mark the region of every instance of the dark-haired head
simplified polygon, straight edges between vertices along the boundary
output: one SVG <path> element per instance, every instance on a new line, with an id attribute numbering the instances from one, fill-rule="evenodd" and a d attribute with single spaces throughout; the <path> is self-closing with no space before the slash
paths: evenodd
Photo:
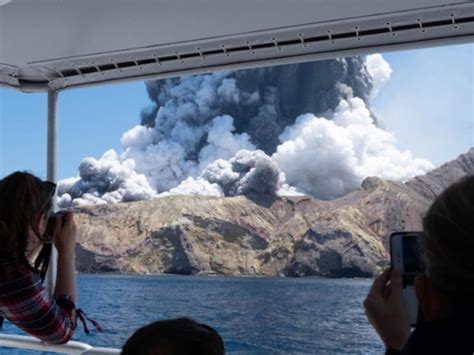
<path id="1" fill-rule="evenodd" d="M 37 242 L 43 241 L 43 236 L 47 221 L 47 217 L 52 206 L 52 196 L 54 195 L 55 185 L 51 183 L 45 182 L 31 174 L 26 172 L 16 172 L 0 180 L 0 259 L 4 260 L 7 259 L 29 266 L 26 254 L 31 251 L 31 245 Z"/>
<path id="2" fill-rule="evenodd" d="M 446 297 L 454 311 L 459 308 L 464 312 L 474 310 L 474 175 L 472 175 L 464 178 L 447 188 L 433 203 L 423 220 L 424 235 L 421 241 L 424 254 L 427 275 L 434 287 Z"/>
<path id="3" fill-rule="evenodd" d="M 123 348 L 122 355 L 133 355 L 137 354 L 148 355 L 221 355 L 225 353 L 224 345 L 221 337 L 214 329 L 206 325 L 198 323 L 191 319 L 187 318 L 174 319 L 158 321 L 143 327 L 138 330 L 128 339 Z"/>

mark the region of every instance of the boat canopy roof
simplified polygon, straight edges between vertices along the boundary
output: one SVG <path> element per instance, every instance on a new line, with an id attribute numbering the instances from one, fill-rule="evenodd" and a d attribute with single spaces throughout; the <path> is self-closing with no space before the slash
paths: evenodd
<path id="1" fill-rule="evenodd" d="M 410 48 L 469 42 L 474 39 L 474 4 L 472 0 L 220 0 L 0 0 L 0 84 L 26 91 L 48 91 L 131 79 L 160 78 L 226 69 L 246 68 Z"/>

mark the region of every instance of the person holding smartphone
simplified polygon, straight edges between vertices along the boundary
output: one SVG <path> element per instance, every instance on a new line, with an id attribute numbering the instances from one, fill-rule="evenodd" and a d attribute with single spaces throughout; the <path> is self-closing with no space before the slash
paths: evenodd
<path id="1" fill-rule="evenodd" d="M 412 333 L 410 325 L 410 318 L 403 297 L 403 284 L 401 271 L 396 268 L 387 269 L 375 280 L 364 302 L 367 317 L 383 341 L 387 349 L 387 354 L 474 354 L 474 348 L 474 185 L 474 175 L 462 179 L 449 187 L 434 201 L 423 220 L 423 232 L 419 238 L 425 273 L 416 277 L 414 284 L 415 293 L 424 318 L 419 319 Z"/>

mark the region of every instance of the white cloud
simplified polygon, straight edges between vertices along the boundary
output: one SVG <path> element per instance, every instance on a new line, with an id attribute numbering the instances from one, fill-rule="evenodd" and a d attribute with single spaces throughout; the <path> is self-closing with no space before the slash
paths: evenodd
<path id="1" fill-rule="evenodd" d="M 384 59 L 381 54 L 373 54 L 366 57 L 366 66 L 369 73 L 372 79 L 373 88 L 370 94 L 372 99 L 376 96 L 380 90 L 390 79 L 392 71 L 390 64 L 386 61 Z"/>
<path id="2" fill-rule="evenodd" d="M 299 117 L 294 125 L 286 129 L 280 137 L 282 143 L 272 158 L 285 173 L 289 184 L 297 187 L 309 194 L 322 199 L 331 199 L 342 195 L 358 187 L 364 178 L 368 176 L 378 176 L 382 178 L 402 181 L 431 170 L 433 166 L 429 161 L 413 158 L 410 152 L 398 150 L 395 144 L 395 137 L 390 133 L 375 126 L 369 112 L 362 100 L 354 97 L 340 102 L 331 120 L 314 116 L 313 114 L 306 114 Z"/>

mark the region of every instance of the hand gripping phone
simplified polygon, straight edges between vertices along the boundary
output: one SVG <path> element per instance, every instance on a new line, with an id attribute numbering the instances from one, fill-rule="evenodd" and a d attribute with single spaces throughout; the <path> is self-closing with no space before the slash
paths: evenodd
<path id="1" fill-rule="evenodd" d="M 419 239 L 422 232 L 395 232 L 390 237 L 390 244 L 391 266 L 398 269 L 402 273 L 403 293 L 403 300 L 409 315 L 411 325 L 415 326 L 419 318 L 422 318 L 421 311 L 418 305 L 414 284 L 416 276 L 424 274 L 424 269 L 421 257 Z"/>

